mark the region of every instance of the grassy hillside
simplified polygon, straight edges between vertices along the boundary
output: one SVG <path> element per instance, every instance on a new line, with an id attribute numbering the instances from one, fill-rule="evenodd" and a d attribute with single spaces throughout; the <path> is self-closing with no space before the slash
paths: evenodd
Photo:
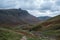
<path id="1" fill-rule="evenodd" d="M 57 16 L 52 18 L 47 20 L 47 21 L 42 22 L 31 29 L 31 31 L 39 31 L 45 36 L 51 37 L 51 38 L 55 37 L 57 39 L 55 40 L 60 40 L 60 15 Z"/>
<path id="2" fill-rule="evenodd" d="M 0 40 L 22 40 L 25 35 L 26 39 L 27 40 L 39 40 L 41 39 L 36 37 L 36 36 L 29 32 L 28 31 L 20 30 L 9 29 L 9 28 L 0 27 Z"/>
<path id="3" fill-rule="evenodd" d="M 44 30 L 45 28 L 45 30 L 48 29 L 57 29 L 55 28 L 60 29 L 60 15 L 57 16 L 52 18 L 40 23 L 40 24 L 37 25 L 32 28 L 32 30 L 36 30 L 35 29 L 39 31 L 38 29 Z"/>
<path id="4" fill-rule="evenodd" d="M 52 24 L 59 24 L 60 22 L 60 15 L 57 16 L 52 18 L 47 20 L 47 21 L 41 23 L 40 25 L 44 26 L 48 26 Z"/>
<path id="5" fill-rule="evenodd" d="M 21 36 L 20 34 L 7 29 L 1 28 L 0 29 L 0 40 L 20 40 L 22 38 L 22 34 Z"/>

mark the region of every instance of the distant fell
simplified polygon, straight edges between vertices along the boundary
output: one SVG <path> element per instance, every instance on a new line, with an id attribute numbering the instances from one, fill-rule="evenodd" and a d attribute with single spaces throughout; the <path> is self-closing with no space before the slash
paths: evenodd
<path id="1" fill-rule="evenodd" d="M 45 21 L 51 18 L 50 16 L 42 16 L 38 17 L 41 21 Z"/>

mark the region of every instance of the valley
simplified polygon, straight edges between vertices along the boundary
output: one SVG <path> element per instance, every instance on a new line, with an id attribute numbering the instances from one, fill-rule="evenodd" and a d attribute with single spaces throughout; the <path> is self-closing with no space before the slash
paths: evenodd
<path id="1" fill-rule="evenodd" d="M 46 20 L 46 17 L 43 17 L 44 18 L 40 17 L 43 19 L 40 20 L 41 19 L 36 17 L 28 13 L 28 11 L 20 9 L 6 9 L 4 10 L 0 10 L 0 40 L 60 40 L 60 15 L 58 15 L 54 17 L 48 17 Z M 45 21 L 44 19 L 45 18 Z M 48 20 L 48 18 L 49 18 L 49 19 Z M 41 20 L 42 20 L 42 21 L 41 22 Z"/>

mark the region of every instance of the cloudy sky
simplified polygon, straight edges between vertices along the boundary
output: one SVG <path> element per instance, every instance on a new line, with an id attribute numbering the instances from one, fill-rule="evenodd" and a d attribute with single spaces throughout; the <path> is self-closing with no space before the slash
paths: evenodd
<path id="1" fill-rule="evenodd" d="M 29 13 L 37 17 L 40 16 L 53 16 L 51 17 L 58 15 L 60 15 L 60 0 L 0 0 L 0 8 L 4 9 L 7 8 L 21 8 L 28 11 Z"/>

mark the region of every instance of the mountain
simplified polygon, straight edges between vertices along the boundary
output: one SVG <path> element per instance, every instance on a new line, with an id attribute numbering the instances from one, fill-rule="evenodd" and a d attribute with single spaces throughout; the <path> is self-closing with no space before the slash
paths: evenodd
<path id="1" fill-rule="evenodd" d="M 35 38 L 35 35 L 31 34 L 31 33 L 25 30 L 23 30 L 23 27 L 25 28 L 26 27 L 28 29 L 29 27 L 32 27 L 31 25 L 37 24 L 38 22 L 40 22 L 40 20 L 34 16 L 28 13 L 26 10 L 22 10 L 22 9 L 0 9 L 0 40 L 35 40 L 35 39 L 38 40 L 38 38 Z M 24 38 L 25 38 L 25 39 Z M 33 39 L 32 39 L 33 38 Z M 39 38 L 40 39 L 40 38 Z"/>
<path id="2" fill-rule="evenodd" d="M 10 25 L 14 25 L 27 24 L 35 24 L 39 22 L 40 20 L 34 16 L 30 15 L 26 10 L 18 9 L 0 9 L 0 25 L 5 24 Z"/>
<path id="3" fill-rule="evenodd" d="M 35 31 L 35 33 L 39 32 L 46 37 L 51 38 L 53 39 L 51 40 L 55 39 L 53 40 L 60 40 L 60 15 L 56 16 L 47 20 L 42 22 L 31 29 L 29 30 L 31 31 Z M 39 34 L 38 33 L 38 35 L 39 35 Z"/>
<path id="4" fill-rule="evenodd" d="M 39 16 L 41 17 L 37 17 L 42 21 L 43 21 L 47 20 L 51 18 L 50 16 Z"/>

